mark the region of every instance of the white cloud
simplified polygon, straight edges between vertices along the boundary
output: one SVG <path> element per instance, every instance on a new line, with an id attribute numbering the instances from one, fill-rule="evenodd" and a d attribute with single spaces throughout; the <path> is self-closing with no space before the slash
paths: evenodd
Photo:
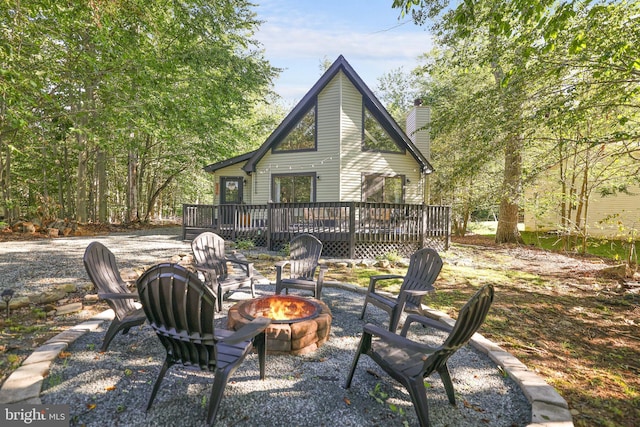
<path id="1" fill-rule="evenodd" d="M 387 72 L 402 67 L 408 70 L 418 65 L 417 57 L 432 48 L 431 36 L 423 29 L 406 21 L 399 24 L 393 11 L 389 7 L 380 12 L 380 5 L 372 5 L 371 10 L 359 9 L 360 14 L 356 16 L 345 9 L 352 4 L 328 5 L 324 8 L 314 7 L 291 7 L 291 3 L 265 0 L 258 10 L 258 18 L 264 20 L 255 36 L 263 44 L 266 57 L 274 66 L 285 69 L 276 83 L 275 89 L 283 98 L 299 100 L 321 76 L 320 63 L 325 59 L 332 61 L 342 54 L 370 88 L 374 89 L 377 79 Z M 361 2 L 360 6 L 370 4 Z"/>

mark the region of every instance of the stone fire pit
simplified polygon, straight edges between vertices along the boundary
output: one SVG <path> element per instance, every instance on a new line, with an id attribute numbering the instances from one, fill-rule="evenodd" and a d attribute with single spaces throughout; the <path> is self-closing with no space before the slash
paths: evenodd
<path id="1" fill-rule="evenodd" d="M 300 355 L 313 352 L 329 339 L 332 315 L 328 306 L 318 299 L 306 298 L 290 295 L 273 295 L 240 302 L 231 307 L 228 313 L 227 328 L 237 330 L 258 316 L 271 318 L 273 323 L 266 329 L 267 343 L 267 351 L 271 354 L 285 354 Z"/>

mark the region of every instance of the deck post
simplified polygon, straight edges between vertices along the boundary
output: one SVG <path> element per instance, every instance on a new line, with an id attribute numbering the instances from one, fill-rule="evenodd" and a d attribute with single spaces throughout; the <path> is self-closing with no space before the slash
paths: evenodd
<path id="1" fill-rule="evenodd" d="M 266 236 L 266 248 L 271 251 L 271 245 L 273 229 L 273 222 L 274 224 L 273 217 L 272 209 L 273 203 L 269 202 L 267 206 L 267 222 L 266 227 L 267 225 Z"/>
<path id="2" fill-rule="evenodd" d="M 356 210 L 355 206 L 355 202 L 349 202 L 349 227 L 348 231 L 349 241 L 349 248 L 348 250 L 350 259 L 354 259 L 356 252 L 356 232 L 355 234 L 356 227 L 356 223 L 355 214 Z"/>
<path id="3" fill-rule="evenodd" d="M 421 248 L 423 248 L 427 247 L 427 233 L 429 221 L 428 216 L 429 216 L 428 212 L 430 211 L 429 206 L 427 206 L 423 204 L 421 207 L 422 213 L 421 218 L 422 216 L 422 226 L 420 231 L 421 239 L 420 237 L 421 244 Z"/>

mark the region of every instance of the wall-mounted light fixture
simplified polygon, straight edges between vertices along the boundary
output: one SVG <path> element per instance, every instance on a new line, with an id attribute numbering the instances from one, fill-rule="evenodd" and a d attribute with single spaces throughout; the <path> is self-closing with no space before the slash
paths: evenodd
<path id="1" fill-rule="evenodd" d="M 320 180 L 320 175 L 317 175 L 316 178 L 318 180 Z"/>
<path id="2" fill-rule="evenodd" d="M 411 182 L 409 178 L 406 178 L 405 180 L 406 184 L 410 184 Z"/>

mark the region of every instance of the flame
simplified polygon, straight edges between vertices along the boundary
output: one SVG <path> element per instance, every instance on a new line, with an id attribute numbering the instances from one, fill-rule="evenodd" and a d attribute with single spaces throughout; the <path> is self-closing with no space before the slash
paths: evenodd
<path id="1" fill-rule="evenodd" d="M 260 302 L 255 308 L 255 317 L 266 317 L 276 321 L 300 319 L 312 315 L 316 309 L 314 305 L 304 300 L 294 299 L 284 296 L 274 296 L 261 300 Z"/>

